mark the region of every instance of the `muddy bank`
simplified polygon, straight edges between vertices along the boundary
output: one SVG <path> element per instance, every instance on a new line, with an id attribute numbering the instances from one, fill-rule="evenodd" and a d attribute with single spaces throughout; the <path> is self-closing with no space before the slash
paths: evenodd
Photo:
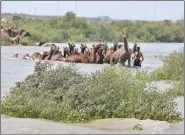
<path id="1" fill-rule="evenodd" d="M 2 124 L 1 133 L 4 134 L 36 134 L 89 134 L 173 134 L 183 134 L 184 132 L 184 121 L 183 121 L 176 123 L 171 124 L 167 122 L 163 121 L 144 120 L 140 120 L 132 118 L 128 119 L 106 119 L 90 121 L 90 122 L 82 124 L 71 124 L 59 123 L 46 120 L 31 119 L 19 118 L 12 118 L 4 116 L 1 116 Z M 178 106 L 180 112 L 184 113 L 184 107 L 182 107 L 181 104 L 184 106 L 184 97 L 181 97 L 177 99 Z M 133 127 L 138 124 L 141 124 L 143 130 L 133 130 Z"/>

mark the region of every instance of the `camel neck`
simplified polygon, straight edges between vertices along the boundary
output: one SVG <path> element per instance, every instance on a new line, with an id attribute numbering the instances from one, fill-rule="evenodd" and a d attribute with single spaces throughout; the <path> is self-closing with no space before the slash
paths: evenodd
<path id="1" fill-rule="evenodd" d="M 124 47 L 126 52 L 130 51 L 128 49 L 128 43 L 126 37 L 124 37 Z"/>

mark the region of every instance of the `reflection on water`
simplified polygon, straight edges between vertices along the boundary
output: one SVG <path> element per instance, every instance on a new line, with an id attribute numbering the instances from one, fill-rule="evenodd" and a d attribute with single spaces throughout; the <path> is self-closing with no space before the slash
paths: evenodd
<path id="1" fill-rule="evenodd" d="M 14 85 L 14 82 L 19 81 L 24 79 L 27 75 L 32 73 L 34 69 L 34 65 L 35 61 L 29 60 L 24 60 L 10 58 L 16 53 L 20 53 L 18 54 L 22 57 L 26 53 L 32 54 L 35 52 L 41 52 L 44 50 L 49 50 L 49 48 L 45 47 L 33 47 L 29 46 L 27 47 L 19 46 L 15 46 L 7 47 L 3 46 L 2 48 L 1 46 L 1 97 L 8 93 L 10 88 Z M 184 44 L 174 44 L 176 43 L 169 44 L 153 43 L 151 44 L 139 44 L 137 45 L 141 47 L 141 51 L 143 52 L 145 59 L 142 65 L 142 68 L 150 71 L 154 71 L 155 70 L 162 65 L 162 62 L 156 57 L 154 56 L 160 56 L 158 55 L 166 56 L 171 52 L 175 50 L 177 50 L 184 46 Z M 87 73 L 94 72 L 99 69 L 100 69 L 105 66 L 110 66 L 107 64 L 100 65 L 90 64 L 77 64 L 77 68 L 78 67 L 80 71 Z M 182 126 L 184 125 L 184 121 L 180 123 L 180 127 L 179 129 L 179 125 L 175 126 L 172 128 L 166 131 L 165 133 L 169 133 L 171 130 L 174 134 L 178 130 L 178 132 L 181 128 L 181 132 L 184 132 L 184 128 Z M 62 48 L 63 46 L 67 46 L 67 44 L 56 44 Z M 68 63 L 58 62 L 55 63 L 63 63 L 64 65 L 68 65 Z M 90 47 L 93 44 L 88 44 L 86 45 Z M 4 129 L 8 130 L 9 128 L 8 127 L 4 127 Z M 80 43 L 75 46 L 80 47 Z M 100 132 L 96 131 L 98 132 L 93 132 L 96 133 L 101 133 Z M 29 131 L 29 133 L 32 132 L 33 134 L 33 131 Z M 133 44 L 130 44 L 131 48 Z M 16 133 L 20 133 L 17 130 Z M 7 118 L 3 118 L 4 120 Z M 68 133 L 70 132 L 65 132 Z"/>

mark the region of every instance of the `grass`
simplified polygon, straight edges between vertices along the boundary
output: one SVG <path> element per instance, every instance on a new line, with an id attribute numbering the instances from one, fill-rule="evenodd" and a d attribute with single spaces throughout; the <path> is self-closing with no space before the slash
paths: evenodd
<path id="1" fill-rule="evenodd" d="M 34 73 L 25 78 L 25 80 L 21 82 L 17 82 L 15 87 L 11 88 L 11 92 L 2 102 L 2 114 L 10 116 L 26 118 L 39 118 L 57 121 L 70 122 L 74 123 L 89 120 L 107 118 L 129 118 L 148 119 L 166 121 L 170 122 L 182 120 L 182 116 L 177 110 L 177 105 L 174 100 L 177 96 L 171 91 L 158 91 L 156 87 L 152 86 L 146 90 L 146 85 L 152 81 L 149 79 L 143 79 L 147 76 L 147 72 L 142 71 L 133 76 L 131 70 L 127 69 L 112 67 L 108 67 L 94 73 L 90 77 L 84 74 L 80 74 L 74 66 L 65 67 L 60 65 L 54 69 L 52 68 L 52 64 L 46 63 L 37 63 L 35 67 Z"/>

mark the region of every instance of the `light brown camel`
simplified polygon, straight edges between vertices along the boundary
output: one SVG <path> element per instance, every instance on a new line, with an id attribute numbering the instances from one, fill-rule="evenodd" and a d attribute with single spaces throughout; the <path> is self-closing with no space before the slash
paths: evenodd
<path id="1" fill-rule="evenodd" d="M 119 62 L 120 65 L 125 66 L 125 62 L 128 60 L 128 66 L 130 66 L 131 57 L 131 53 L 129 52 L 127 38 L 126 40 L 126 35 L 123 31 L 122 35 L 123 33 L 124 46 L 123 46 L 119 49 L 115 51 L 112 55 L 110 60 L 110 64 L 113 66 L 115 63 Z"/>
<path id="2" fill-rule="evenodd" d="M 15 37 L 11 37 L 5 29 L 1 29 L 1 34 L 2 38 L 4 38 L 9 41 L 10 41 L 10 42 L 19 40 L 21 37 L 20 35 L 16 35 Z"/>

